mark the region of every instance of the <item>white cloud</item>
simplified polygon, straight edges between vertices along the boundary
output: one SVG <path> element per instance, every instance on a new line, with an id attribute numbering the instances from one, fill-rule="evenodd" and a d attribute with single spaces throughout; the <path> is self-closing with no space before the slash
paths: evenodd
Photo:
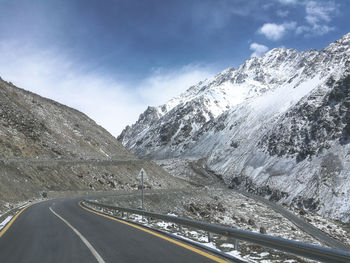
<path id="1" fill-rule="evenodd" d="M 277 41 L 284 37 L 284 36 L 288 31 L 293 30 L 296 28 L 296 22 L 287 22 L 282 24 L 268 23 L 264 24 L 259 30 L 258 32 L 261 34 L 262 34 L 267 38 L 271 40 Z"/>
<path id="2" fill-rule="evenodd" d="M 313 26 L 303 25 L 298 27 L 297 26 L 295 33 L 298 35 L 303 34 L 308 37 L 313 36 L 320 36 L 324 35 L 329 32 L 334 30 L 336 28 L 326 25 L 317 25 Z"/>
<path id="3" fill-rule="evenodd" d="M 158 69 L 150 76 L 141 82 L 139 92 L 142 97 L 147 103 L 149 105 L 158 105 L 164 103 L 169 100 L 173 97 L 178 95 L 183 92 L 191 86 L 213 75 L 214 73 L 208 68 L 197 65 L 187 65 L 187 66 L 177 69 L 172 70 Z"/>
<path id="4" fill-rule="evenodd" d="M 339 13 L 339 6 L 333 2 L 324 2 L 308 1 L 305 6 L 305 10 L 306 14 L 305 19 L 308 24 L 302 27 L 303 28 L 298 28 L 297 33 L 304 33 L 307 35 L 323 35 L 335 29 L 331 26 L 329 24 L 334 16 Z"/>
<path id="5" fill-rule="evenodd" d="M 306 3 L 306 20 L 309 24 L 313 25 L 317 25 L 323 22 L 330 22 L 332 14 L 334 14 L 337 8 L 334 2 L 330 2 L 322 3 L 314 1 L 311 1 Z"/>
<path id="6" fill-rule="evenodd" d="M 259 33 L 263 34 L 264 35 L 269 39 L 274 40 L 278 40 L 282 38 L 285 33 L 285 28 L 281 25 L 276 24 L 272 23 L 266 23 L 259 29 Z"/>
<path id="7" fill-rule="evenodd" d="M 295 0 L 278 0 L 280 3 L 288 5 L 291 4 L 295 4 L 299 1 Z"/>
<path id="8" fill-rule="evenodd" d="M 31 91 L 82 111 L 117 137 L 126 125 L 134 123 L 147 106 L 165 103 L 170 97 L 178 94 L 190 86 L 212 74 L 209 69 L 198 66 L 188 66 L 174 71 L 164 72 L 164 70 L 155 72 L 135 87 L 101 74 L 88 72 L 82 68 L 78 68 L 77 63 L 57 52 L 51 51 L 38 51 L 32 48 L 20 46 L 13 43 L 2 43 L 0 45 L 0 76 L 4 79 L 12 82 L 17 86 Z"/>
<path id="9" fill-rule="evenodd" d="M 298 26 L 296 22 L 285 23 L 281 24 L 269 23 L 265 24 L 260 28 L 258 32 L 264 35 L 271 40 L 279 40 L 289 31 L 293 31 L 297 35 L 312 36 L 316 36 L 323 35 L 335 29 L 335 27 L 330 24 L 332 20 L 339 12 L 340 5 L 332 1 L 323 1 L 305 0 L 301 1 L 293 0 L 276 0 L 280 3 L 286 5 L 294 5 L 299 8 L 300 6 L 305 12 L 305 22 L 298 22 Z M 280 9 L 276 11 L 277 16 L 282 17 L 286 17 L 290 15 L 290 10 L 286 9 Z"/>
<path id="10" fill-rule="evenodd" d="M 300 25 L 302 26 L 298 26 L 295 31 L 295 33 L 298 35 L 306 33 L 304 32 L 308 32 L 310 31 L 310 27 L 305 25 Z"/>
<path id="11" fill-rule="evenodd" d="M 256 43 L 252 43 L 250 46 L 250 50 L 254 51 L 253 52 L 251 55 L 251 57 L 259 57 L 268 51 L 270 49 L 266 46 L 261 44 Z"/>

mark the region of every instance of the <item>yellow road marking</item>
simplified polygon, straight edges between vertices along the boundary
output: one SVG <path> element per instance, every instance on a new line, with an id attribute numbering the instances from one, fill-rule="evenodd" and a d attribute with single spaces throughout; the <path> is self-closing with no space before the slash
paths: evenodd
<path id="1" fill-rule="evenodd" d="M 130 226 L 138 229 L 158 237 L 166 240 L 177 245 L 192 251 L 205 257 L 209 258 L 214 261 L 217 262 L 222 263 L 226 263 L 229 261 L 227 261 L 215 256 L 201 250 L 188 245 L 158 233 L 152 231 L 143 227 L 134 224 L 121 220 L 115 218 L 95 211 L 91 209 L 85 207 L 81 205 L 81 202 L 79 202 L 79 206 L 84 209 L 88 211 L 96 214 L 110 219 Z"/>
<path id="2" fill-rule="evenodd" d="M 0 239 L 5 233 L 11 226 L 21 213 L 33 204 L 29 204 L 31 205 L 28 205 L 19 211 L 10 221 L 0 232 Z"/>

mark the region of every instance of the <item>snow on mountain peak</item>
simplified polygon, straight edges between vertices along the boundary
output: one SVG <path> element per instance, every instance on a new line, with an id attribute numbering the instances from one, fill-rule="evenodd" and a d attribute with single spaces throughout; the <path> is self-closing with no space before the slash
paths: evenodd
<path id="1" fill-rule="evenodd" d="M 299 52 L 295 49 L 275 48 L 269 51 L 259 58 L 255 57 L 250 58 L 237 69 L 229 68 L 225 70 L 213 77 L 200 82 L 190 88 L 179 96 L 173 98 L 163 105 L 153 108 L 151 113 L 148 109 L 141 117 L 143 117 L 133 126 L 136 130 L 137 123 L 142 124 L 143 129 L 137 128 L 139 130 L 151 129 L 156 120 L 162 123 L 162 118 L 168 114 L 171 114 L 180 109 L 196 105 L 200 105 L 196 109 L 201 111 L 202 120 L 206 122 L 220 115 L 235 106 L 260 96 L 278 89 L 284 89 L 279 93 L 288 92 L 293 93 L 294 89 L 307 80 L 322 81 L 331 75 L 336 79 L 339 79 L 341 73 L 348 64 L 349 57 L 345 51 L 349 46 L 350 33 L 339 40 L 331 44 L 322 51 L 310 50 Z M 130 138 L 124 131 L 121 140 L 128 146 L 141 138 Z M 304 95 L 311 90 L 307 88 L 297 94 Z M 150 115 L 145 119 L 149 121 L 144 120 L 145 115 Z M 190 130 L 197 130 L 197 126 Z M 298 95 L 295 99 L 299 99 Z"/>
<path id="2" fill-rule="evenodd" d="M 275 48 L 258 58 L 252 57 L 236 69 L 229 68 L 211 78 L 201 82 L 161 106 L 148 108 L 134 125 L 125 129 L 118 138 L 126 147 L 139 156 L 158 159 L 179 158 L 197 159 L 204 158 L 209 169 L 222 176 L 226 183 L 234 187 L 241 187 L 280 201 L 306 208 L 312 208 L 320 213 L 346 221 L 350 221 L 350 215 L 345 213 L 350 210 L 350 180 L 340 184 L 334 183 L 347 177 L 343 174 L 350 170 L 348 158 L 350 150 L 350 85 L 349 77 L 350 73 L 350 33 L 321 51 L 309 50 L 300 52 L 294 49 Z M 336 172 L 332 171 L 334 165 Z"/>

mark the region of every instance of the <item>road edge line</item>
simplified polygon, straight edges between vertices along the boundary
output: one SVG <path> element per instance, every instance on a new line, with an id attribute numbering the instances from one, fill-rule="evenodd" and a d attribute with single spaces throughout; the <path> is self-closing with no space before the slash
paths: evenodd
<path id="1" fill-rule="evenodd" d="M 11 226 L 19 216 L 22 212 L 23 212 L 28 208 L 34 204 L 30 204 L 28 205 L 27 205 L 23 208 L 14 216 L 13 217 L 5 226 L 0 232 L 0 238 L 4 235 Z"/>
<path id="2" fill-rule="evenodd" d="M 82 205 L 82 202 L 79 202 L 78 205 L 85 210 L 107 218 L 118 222 L 127 225 L 145 232 L 163 239 L 167 241 L 182 247 L 203 256 L 208 258 L 216 262 L 223 263 L 227 263 L 228 261 L 221 258 L 215 256 L 197 248 L 191 246 L 183 243 L 174 239 L 153 231 L 149 229 L 143 227 L 126 221 L 115 218 L 93 210 Z"/>

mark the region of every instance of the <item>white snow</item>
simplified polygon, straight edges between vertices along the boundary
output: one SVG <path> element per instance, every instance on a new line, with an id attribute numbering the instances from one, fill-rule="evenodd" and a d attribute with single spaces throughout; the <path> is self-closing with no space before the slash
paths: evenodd
<path id="1" fill-rule="evenodd" d="M 5 227 L 8 222 L 10 222 L 10 221 L 12 218 L 12 216 L 7 216 L 7 217 L 4 221 L 0 223 L 0 230 Z"/>
<path id="2" fill-rule="evenodd" d="M 133 130 L 146 126 L 138 132 L 126 134 L 123 143 L 138 155 L 156 159 L 186 158 L 191 160 L 205 158 L 207 167 L 224 177 L 225 183 L 230 183 L 233 177 L 246 176 L 259 186 L 267 185 L 290 194 L 283 202 L 290 204 L 295 197 L 314 198 L 320 201 L 319 213 L 346 222 L 350 220 L 350 182 L 349 177 L 350 163 L 349 159 L 350 145 L 341 145 L 335 141 L 330 143 L 327 149 L 313 157 L 312 161 L 306 160 L 296 163 L 296 154 L 281 156 L 270 154 L 267 150 L 266 139 L 279 125 L 289 130 L 290 110 L 301 102 L 312 105 L 322 102 L 322 97 L 330 90 L 326 83 L 331 77 L 336 81 L 344 76 L 350 60 L 349 34 L 320 51 L 314 50 L 299 52 L 295 50 L 279 48 L 271 50 L 259 58 L 250 58 L 236 70 L 231 68 L 190 88 L 186 92 L 157 108 L 162 114 L 161 118 L 147 123 L 134 124 Z M 329 153 L 338 156 L 342 163 L 343 171 L 333 176 L 333 181 L 318 185 L 323 162 Z M 307 124 L 307 120 L 297 120 L 295 127 L 302 130 Z M 188 134 L 182 130 L 189 126 L 191 130 Z M 197 121 L 198 116 L 203 116 L 204 120 Z M 277 144 L 277 150 L 286 146 Z M 311 95 L 317 99 L 309 99 Z"/>

